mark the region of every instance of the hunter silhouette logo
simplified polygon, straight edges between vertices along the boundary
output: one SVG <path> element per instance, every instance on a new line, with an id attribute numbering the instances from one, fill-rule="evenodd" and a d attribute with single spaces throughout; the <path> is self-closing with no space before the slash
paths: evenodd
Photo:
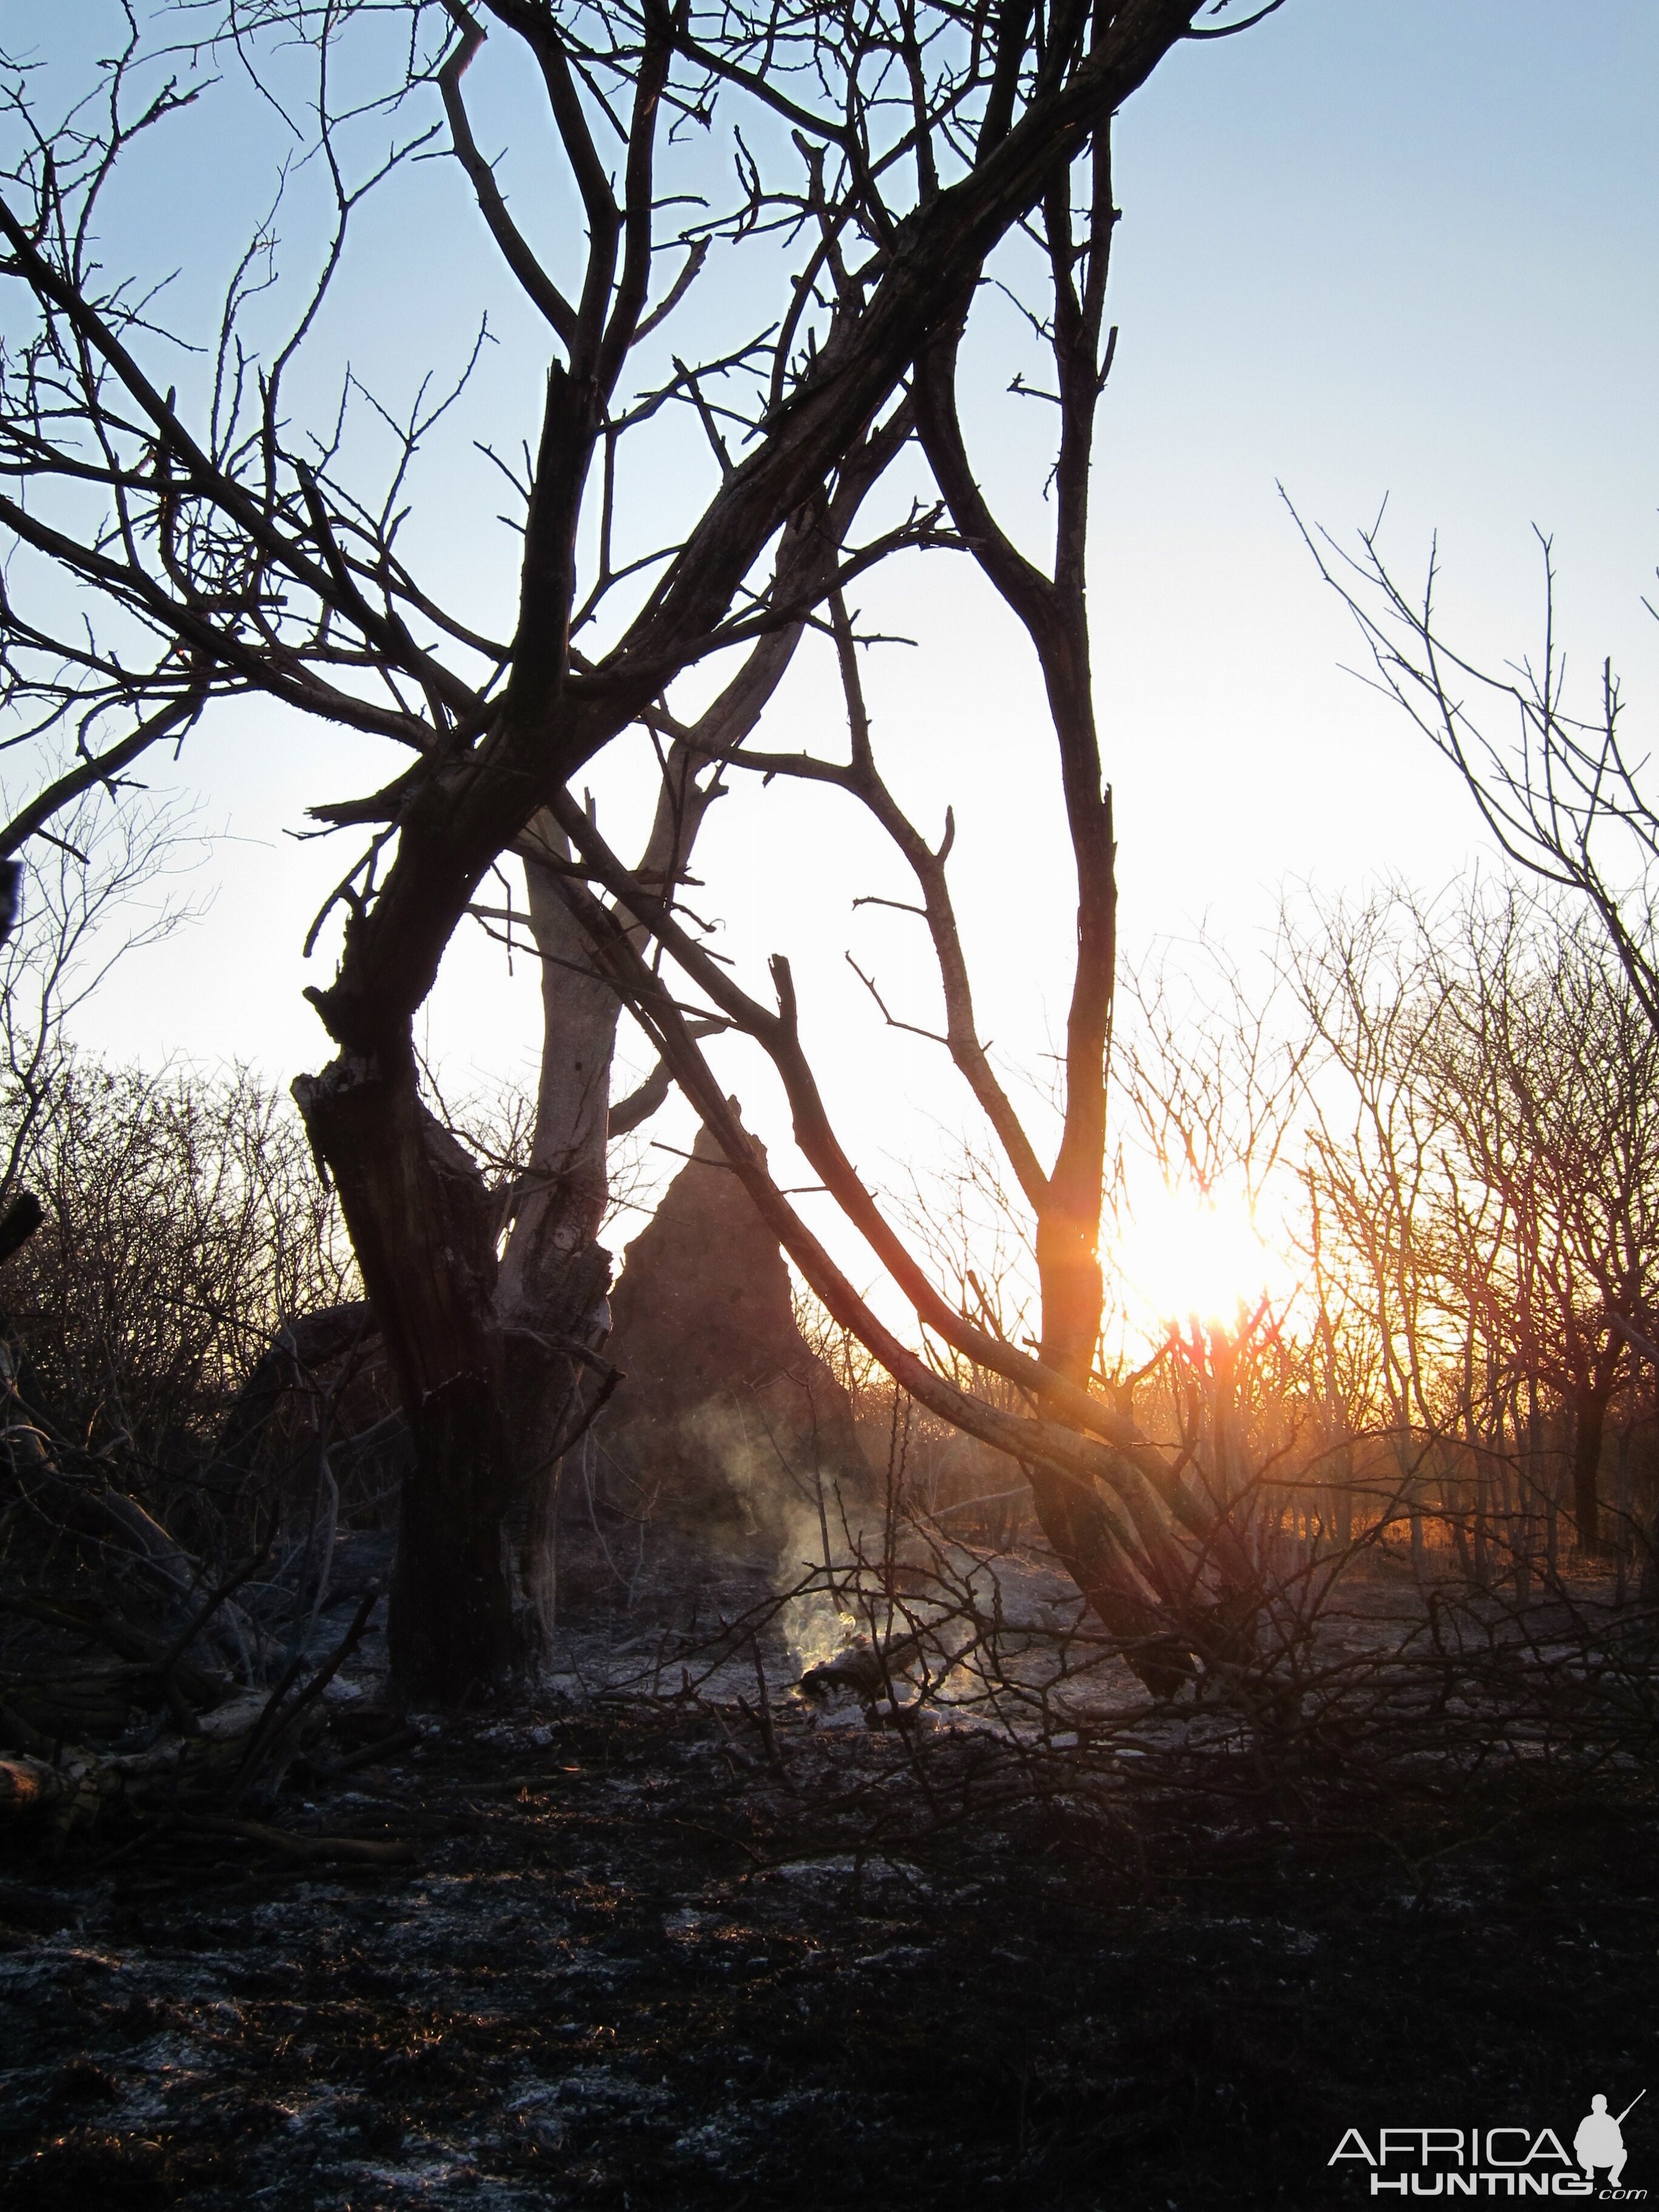
<path id="1" fill-rule="evenodd" d="M 1610 2188 L 1620 2189 L 1626 2155 L 1622 2136 L 1622 2123 L 1645 2093 L 1644 2089 L 1615 2118 L 1608 2114 L 1606 2096 L 1599 2093 L 1592 2097 L 1592 2111 L 1582 2120 L 1574 2138 L 1573 2152 L 1586 2178 L 1593 2180 L 1595 2169 L 1608 2167 L 1607 2180 Z"/>
<path id="2" fill-rule="evenodd" d="M 1596 2092 L 1573 2136 L 1571 2153 L 1551 2127 L 1384 2127 L 1371 2142 L 1358 2128 L 1348 2128 L 1327 2166 L 1353 2160 L 1368 2168 L 1369 2194 L 1374 2197 L 1387 2192 L 1403 2197 L 1577 2197 L 1630 2202 L 1646 2199 L 1647 2190 L 1622 2185 L 1626 2157 L 1622 2125 L 1646 2093 L 1643 2088 L 1616 2116 L 1609 2112 L 1607 2095 Z"/>

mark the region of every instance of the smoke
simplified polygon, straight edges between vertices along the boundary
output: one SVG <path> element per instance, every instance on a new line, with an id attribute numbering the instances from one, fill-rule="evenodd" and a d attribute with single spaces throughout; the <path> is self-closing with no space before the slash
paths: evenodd
<path id="1" fill-rule="evenodd" d="M 855 1642 L 860 1631 L 856 1617 L 844 1610 L 829 1591 L 819 1588 L 792 1597 L 783 1607 L 779 1624 L 796 1675 L 835 1659 Z"/>
<path id="2" fill-rule="evenodd" d="M 826 1557 L 825 1531 L 828 1517 L 792 1500 L 777 1563 L 774 1588 L 795 1591 L 780 1609 L 779 1626 L 796 1674 L 836 1658 L 859 1634 L 859 1622 L 831 1586 L 836 1567 L 849 1562 L 838 1559 L 833 1547 Z M 805 1590 L 796 1588 L 809 1572 L 820 1573 L 824 1581 Z"/>
<path id="3" fill-rule="evenodd" d="M 863 1516 L 834 1474 L 820 1472 L 817 1431 L 802 1417 L 812 1410 L 787 1376 L 774 1385 L 720 1392 L 681 1416 L 676 1426 L 681 1451 L 701 1466 L 727 1501 L 719 1535 L 714 1519 L 704 1523 L 701 1539 L 721 1548 L 741 1572 L 757 1573 L 783 1601 L 777 1624 L 795 1674 L 840 1656 L 861 1634 L 861 1623 L 835 1586 L 852 1566 L 856 1552 L 868 1533 L 858 1525 Z"/>

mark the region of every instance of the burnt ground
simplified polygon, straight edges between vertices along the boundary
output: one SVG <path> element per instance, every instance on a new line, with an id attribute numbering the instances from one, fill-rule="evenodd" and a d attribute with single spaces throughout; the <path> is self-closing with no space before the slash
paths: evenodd
<path id="1" fill-rule="evenodd" d="M 9 2203 L 28 2207 L 439 2207 L 757 2208 L 1341 2206 L 1370 2200 L 1365 2167 L 1327 2163 L 1348 2125 L 1550 2124 L 1567 2138 L 1598 2087 L 1620 2106 L 1652 2079 L 1658 1879 L 1654 1809 L 1641 1790 L 1517 1773 L 1450 1794 L 1433 1780 L 1270 1785 L 1247 1765 L 1196 1782 L 1082 1771 L 1077 1753 L 1016 1757 L 970 1734 L 905 1740 L 778 1706 L 769 1743 L 754 1716 L 633 1701 L 503 1725 L 455 1721 L 389 1754 L 326 1783 L 301 1772 L 260 1815 L 288 1840 L 176 1828 L 12 1842 L 0 1867 L 0 2164 Z M 1659 2183 L 1659 2118 L 1637 2110 L 1626 2184 Z M 300 1836 L 402 1843 L 403 1861 L 355 1865 Z"/>

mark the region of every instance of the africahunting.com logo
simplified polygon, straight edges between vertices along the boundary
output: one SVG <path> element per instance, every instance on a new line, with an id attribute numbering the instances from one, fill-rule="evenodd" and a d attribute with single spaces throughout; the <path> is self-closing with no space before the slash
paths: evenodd
<path id="1" fill-rule="evenodd" d="M 1589 2197 L 1620 2201 L 1644 2200 L 1646 2189 L 1622 2185 L 1627 2154 L 1622 2125 L 1646 2092 L 1643 2090 L 1616 2116 L 1609 2112 L 1608 2096 L 1597 2092 L 1572 2136 L 1571 2154 L 1550 2127 L 1384 2127 L 1369 2138 L 1358 2128 L 1348 2129 L 1327 2164 L 1358 2176 L 1367 2169 L 1371 2196 L 1456 2197 Z"/>

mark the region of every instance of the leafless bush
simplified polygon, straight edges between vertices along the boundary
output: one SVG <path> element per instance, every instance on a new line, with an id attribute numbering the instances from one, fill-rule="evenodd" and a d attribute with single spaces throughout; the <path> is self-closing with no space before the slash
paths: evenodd
<path id="1" fill-rule="evenodd" d="M 187 1545 L 217 1538 L 216 1518 L 239 1510 L 214 1475 L 215 1439 L 235 1393 L 284 1322 L 355 1295 L 355 1277 L 331 1194 L 323 1186 L 293 1107 L 246 1069 L 214 1079 L 179 1066 L 154 1073 L 69 1054 L 54 1072 L 17 1154 L 18 1172 L 44 1203 L 45 1224 L 9 1267 L 5 1289 L 9 1323 L 26 1364 L 25 1395 L 71 1449 L 99 1458 Z"/>

